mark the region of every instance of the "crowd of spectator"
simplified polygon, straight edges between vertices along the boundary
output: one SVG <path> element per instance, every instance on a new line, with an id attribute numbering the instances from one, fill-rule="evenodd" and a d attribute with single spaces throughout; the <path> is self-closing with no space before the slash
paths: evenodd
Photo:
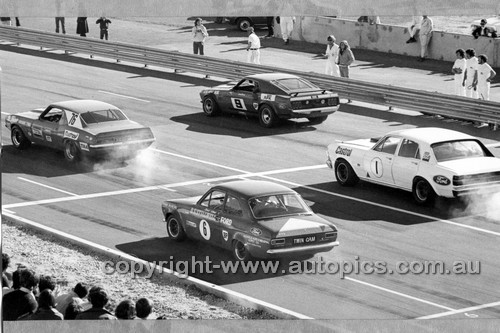
<path id="1" fill-rule="evenodd" d="M 114 310 L 109 308 L 109 294 L 101 285 L 90 286 L 83 282 L 79 282 L 69 292 L 64 292 L 54 277 L 46 275 L 39 275 L 34 270 L 20 264 L 12 273 L 7 270 L 10 265 L 10 256 L 2 252 L 2 317 L 5 321 L 28 320 L 85 320 L 164 319 L 163 315 L 158 317 L 153 312 L 154 306 L 152 300 L 145 298 L 141 298 L 136 301 L 129 299 L 121 300 Z"/>

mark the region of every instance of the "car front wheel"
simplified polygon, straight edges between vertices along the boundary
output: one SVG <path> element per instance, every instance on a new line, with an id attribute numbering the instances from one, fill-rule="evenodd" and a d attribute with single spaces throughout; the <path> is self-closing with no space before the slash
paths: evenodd
<path id="1" fill-rule="evenodd" d="M 216 116 L 219 112 L 219 108 L 217 103 L 213 97 L 209 96 L 203 99 L 203 110 L 205 114 L 206 115 L 210 117 Z"/>
<path id="2" fill-rule="evenodd" d="M 356 184 L 359 180 L 353 169 L 349 163 L 347 161 L 343 160 L 337 160 L 335 163 L 335 175 L 338 183 L 343 186 L 352 186 Z"/>
<path id="3" fill-rule="evenodd" d="M 236 239 L 233 243 L 233 255 L 236 260 L 241 261 L 249 261 L 252 257 L 246 246 L 241 242 L 237 240 Z"/>
<path id="4" fill-rule="evenodd" d="M 26 137 L 23 132 L 18 126 L 14 126 L 11 130 L 11 140 L 15 148 L 21 150 L 28 148 L 31 144 L 31 143 Z"/>
<path id="5" fill-rule="evenodd" d="M 274 126 L 277 121 L 277 117 L 274 111 L 271 107 L 267 105 L 264 105 L 260 108 L 259 113 L 259 119 L 261 126 L 268 128 L 270 128 Z"/>
<path id="6" fill-rule="evenodd" d="M 418 204 L 423 205 L 429 205 L 433 203 L 435 199 L 436 195 L 433 189 L 429 183 L 423 178 L 418 178 L 420 179 L 415 180 L 413 186 L 412 193 L 415 200 Z"/>
<path id="7" fill-rule="evenodd" d="M 249 19 L 245 18 L 241 19 L 237 22 L 239 29 L 242 31 L 247 31 L 248 28 L 251 27 L 251 21 Z"/>
<path id="8" fill-rule="evenodd" d="M 69 140 L 65 142 L 64 151 L 64 155 L 67 161 L 71 162 L 75 162 L 78 161 L 80 157 L 80 153 L 78 147 L 77 147 L 75 142 Z"/>
<path id="9" fill-rule="evenodd" d="M 173 240 L 178 242 L 182 241 L 186 238 L 186 234 L 182 226 L 179 221 L 175 216 L 172 215 L 168 217 L 166 225 L 168 236 Z"/>

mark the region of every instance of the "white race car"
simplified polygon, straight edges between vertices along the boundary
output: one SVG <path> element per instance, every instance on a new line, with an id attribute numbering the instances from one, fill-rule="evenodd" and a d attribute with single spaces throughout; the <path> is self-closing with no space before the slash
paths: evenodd
<path id="1" fill-rule="evenodd" d="M 500 158 L 496 158 L 478 139 L 469 135 L 455 131 L 438 128 L 416 128 L 391 132 L 379 139 L 363 139 L 343 142 L 338 141 L 329 145 L 327 149 L 327 165 L 334 170 L 338 183 L 344 186 L 353 186 L 360 179 L 375 183 L 410 191 L 418 204 L 431 204 L 436 196 L 452 198 L 472 194 L 478 192 L 500 192 Z"/>

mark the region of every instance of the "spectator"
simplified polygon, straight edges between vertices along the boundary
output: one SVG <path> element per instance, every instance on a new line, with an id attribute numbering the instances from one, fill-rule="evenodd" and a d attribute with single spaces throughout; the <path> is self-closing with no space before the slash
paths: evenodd
<path id="1" fill-rule="evenodd" d="M 420 34 L 421 54 L 419 60 L 419 61 L 423 61 L 426 59 L 428 51 L 428 46 L 431 39 L 432 38 L 433 24 L 432 20 L 426 15 L 423 15 L 423 18 L 421 24 L 420 31 L 419 36 Z"/>
<path id="2" fill-rule="evenodd" d="M 7 25 L 11 26 L 12 25 L 11 18 L 9 17 L 0 17 L 0 21 L 3 25 Z"/>
<path id="3" fill-rule="evenodd" d="M 99 24 L 100 26 L 100 37 L 101 41 L 103 39 L 108 40 L 108 33 L 109 25 L 111 22 L 112 21 L 103 16 L 96 20 L 96 24 Z"/>
<path id="4" fill-rule="evenodd" d="M 117 306 L 115 310 L 115 315 L 117 319 L 134 319 L 136 314 L 136 312 L 135 303 L 131 300 L 122 300 Z"/>
<path id="5" fill-rule="evenodd" d="M 490 88 L 490 83 L 492 79 L 496 76 L 496 73 L 487 62 L 489 60 L 485 54 L 478 55 L 478 63 L 474 78 L 473 86 L 478 88 L 477 89 L 479 99 L 485 100 L 489 100 Z"/>
<path id="6" fill-rule="evenodd" d="M 207 37 L 208 37 L 208 33 L 206 27 L 202 24 L 202 20 L 201 18 L 197 18 L 194 23 L 194 27 L 192 28 L 193 44 L 193 53 L 196 54 L 204 55 L 204 43 Z"/>
<path id="7" fill-rule="evenodd" d="M 67 320 L 74 320 L 78 314 L 84 311 L 84 310 L 83 306 L 74 299 L 72 299 L 72 301 L 67 305 L 66 310 L 64 314 L 64 319 Z"/>
<path id="8" fill-rule="evenodd" d="M 38 285 L 39 279 L 35 272 L 30 269 L 25 269 L 20 271 L 19 284 L 20 282 L 20 288 L 9 293 L 3 296 L 2 306 L 3 320 L 10 321 L 16 320 L 22 316 L 28 315 L 36 311 L 38 305 L 33 292 Z"/>
<path id="9" fill-rule="evenodd" d="M 40 275 L 39 279 L 39 283 L 38 287 L 40 292 L 46 289 L 51 289 L 49 290 L 54 291 L 56 288 L 56 283 L 52 277 L 50 276 L 44 275 Z"/>
<path id="10" fill-rule="evenodd" d="M 477 88 L 473 86 L 474 78 L 478 64 L 478 59 L 475 55 L 475 49 L 467 49 L 465 52 L 466 64 L 466 68 L 464 76 L 464 80 L 465 92 L 467 97 L 478 98 Z"/>
<path id="11" fill-rule="evenodd" d="M 248 39 L 248 43 L 247 50 L 248 54 L 247 58 L 247 62 L 255 64 L 260 64 L 260 48 L 261 46 L 259 37 L 255 34 L 254 29 L 253 27 L 249 27 L 247 30 L 249 36 Z"/>
<path id="12" fill-rule="evenodd" d="M 465 51 L 462 49 L 457 49 L 456 52 L 456 56 L 457 58 L 454 63 L 452 67 L 452 71 L 454 74 L 454 93 L 459 96 L 465 96 L 465 88 L 464 77 L 466 68 Z"/>
<path id="13" fill-rule="evenodd" d="M 486 27 L 487 21 L 486 19 L 481 19 L 480 24 L 481 25 L 477 27 L 471 32 L 475 39 L 476 39 L 481 36 L 488 37 L 490 36 L 496 39 L 497 35 L 496 31 L 492 28 L 490 28 Z"/>
<path id="14" fill-rule="evenodd" d="M 349 78 L 349 70 L 350 66 L 353 62 L 355 59 L 351 49 L 347 41 L 345 40 L 344 40 L 340 43 L 339 48 L 339 60 L 338 60 L 340 75 L 342 77 Z"/>
<path id="15" fill-rule="evenodd" d="M 147 298 L 140 298 L 136 303 L 136 319 L 151 319 L 152 314 L 153 310 L 153 302 Z"/>
<path id="16" fill-rule="evenodd" d="M 75 319 L 80 320 L 115 320 L 116 318 L 113 314 L 103 307 L 108 303 L 108 294 L 103 288 L 98 286 L 95 286 L 90 289 L 88 297 L 92 305 L 92 308 L 78 314 Z"/>
<path id="17" fill-rule="evenodd" d="M 21 26 L 20 22 L 19 17 L 15 17 L 16 27 L 17 27 Z"/>
<path id="18" fill-rule="evenodd" d="M 9 274 L 7 273 L 7 269 L 10 265 L 11 258 L 10 257 L 7 253 L 2 253 L 2 289 L 7 288 L 5 289 L 10 289 L 11 287 L 11 282 L 12 276 L 9 277 Z"/>
<path id="19" fill-rule="evenodd" d="M 274 37 L 274 17 L 272 16 L 268 16 L 267 15 L 266 20 L 267 25 L 268 33 L 266 37 L 269 38 Z"/>
<path id="20" fill-rule="evenodd" d="M 56 30 L 56 33 L 59 33 L 59 26 L 61 26 L 61 30 L 63 34 L 66 34 L 65 25 L 65 17 L 55 17 Z"/>
<path id="21" fill-rule="evenodd" d="M 369 23 L 370 25 L 379 24 L 381 23 L 380 18 L 379 16 L 360 16 L 357 21 L 361 23 Z"/>
<path id="22" fill-rule="evenodd" d="M 76 33 L 83 37 L 86 37 L 86 35 L 89 31 L 87 20 L 87 17 L 78 17 L 77 20 L 77 28 Z"/>
<path id="23" fill-rule="evenodd" d="M 283 40 L 286 45 L 289 44 L 289 40 L 292 35 L 294 26 L 296 19 L 295 17 L 285 17 L 281 16 L 280 19 L 280 27 Z"/>
<path id="24" fill-rule="evenodd" d="M 56 298 L 56 304 L 57 302 L 56 309 L 61 313 L 66 314 L 67 308 L 72 302 L 76 302 L 78 305 L 83 306 L 84 302 L 84 298 L 88 295 L 89 291 L 87 285 L 84 283 L 77 283 L 73 289 L 73 290 L 66 294 L 63 294 Z"/>
<path id="25" fill-rule="evenodd" d="M 418 16 L 412 16 L 412 20 L 408 28 L 408 32 L 410 36 L 410 38 L 405 42 L 408 43 L 413 43 L 417 41 L 415 37 L 415 36 L 420 29 L 420 25 L 419 18 Z"/>
<path id="26" fill-rule="evenodd" d="M 326 65 L 325 74 L 334 76 L 339 77 L 340 75 L 338 63 L 339 55 L 339 46 L 335 43 L 336 39 L 333 34 L 327 37 L 327 46 L 325 56 L 327 58 Z"/>
<path id="27" fill-rule="evenodd" d="M 51 289 L 45 289 L 39 294 L 38 305 L 38 310 L 34 313 L 28 316 L 25 320 L 64 320 L 63 315 L 58 311 L 55 308 L 56 303 L 55 298 Z"/>

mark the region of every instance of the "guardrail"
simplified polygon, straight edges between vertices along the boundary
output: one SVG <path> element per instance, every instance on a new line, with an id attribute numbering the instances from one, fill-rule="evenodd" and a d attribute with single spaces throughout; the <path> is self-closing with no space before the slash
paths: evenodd
<path id="1" fill-rule="evenodd" d="M 247 75 L 270 72 L 281 72 L 295 74 L 305 78 L 323 88 L 338 92 L 339 96 L 353 100 L 422 112 L 427 114 L 440 115 L 456 119 L 490 123 L 496 130 L 500 121 L 500 103 L 496 102 L 479 100 L 434 92 L 405 88 L 389 85 L 378 84 L 351 79 L 337 78 L 318 73 L 298 71 L 268 66 L 249 64 L 241 62 L 164 50 L 118 42 L 110 42 L 101 40 L 34 30 L 18 27 L 0 26 L 0 40 L 45 48 L 52 48 L 69 52 L 79 53 L 125 61 L 168 68 L 178 71 L 183 71 L 235 80 Z"/>

